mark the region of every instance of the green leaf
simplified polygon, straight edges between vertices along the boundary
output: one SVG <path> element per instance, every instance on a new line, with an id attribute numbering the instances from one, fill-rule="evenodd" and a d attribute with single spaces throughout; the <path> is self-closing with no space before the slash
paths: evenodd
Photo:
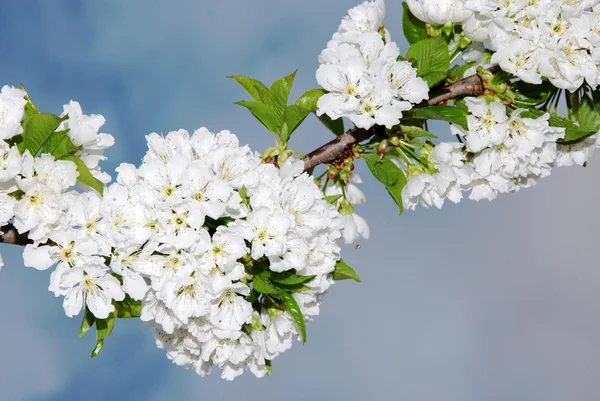
<path id="1" fill-rule="evenodd" d="M 600 115 L 594 106 L 594 101 L 588 96 L 586 95 L 581 98 L 580 103 L 580 107 L 578 111 L 579 118 L 580 128 L 585 131 L 589 131 L 598 132 L 600 129 Z"/>
<path id="2" fill-rule="evenodd" d="M 115 311 L 109 314 L 108 319 L 96 319 L 96 346 L 92 352 L 91 357 L 93 358 L 99 354 L 103 347 L 104 343 L 104 339 L 110 335 L 114 327 L 116 316 Z"/>
<path id="3" fill-rule="evenodd" d="M 67 134 L 68 130 L 53 132 L 45 143 L 42 147 L 42 153 L 48 153 L 55 157 L 55 159 L 62 159 L 67 156 L 74 154 L 81 149 L 75 145 Z"/>
<path id="4" fill-rule="evenodd" d="M 278 80 L 277 80 L 271 85 L 270 92 L 274 107 L 278 112 L 283 119 L 289 96 L 297 70 L 289 75 Z"/>
<path id="5" fill-rule="evenodd" d="M 97 191 L 102 195 L 104 188 L 104 184 L 93 176 L 89 169 L 80 158 L 74 155 L 70 155 L 63 157 L 63 160 L 67 160 L 71 161 L 75 163 L 79 174 L 77 180 L 78 183 L 85 185 Z"/>
<path id="6" fill-rule="evenodd" d="M 362 156 L 365 161 L 369 169 L 375 178 L 385 185 L 388 186 L 394 185 L 398 180 L 400 168 L 388 159 L 384 158 L 380 160 L 380 156 L 375 154 L 366 154 Z"/>
<path id="7" fill-rule="evenodd" d="M 281 289 L 274 285 L 269 279 L 266 275 L 258 273 L 260 274 L 254 276 L 253 281 L 253 289 L 258 292 L 262 294 L 273 295 L 277 295 L 281 293 Z M 260 272 L 263 273 L 265 272 Z"/>
<path id="8" fill-rule="evenodd" d="M 323 199 L 330 204 L 335 205 L 336 205 L 337 201 L 342 197 L 342 194 L 337 194 L 339 195 L 333 195 L 324 197 Z"/>
<path id="9" fill-rule="evenodd" d="M 549 81 L 545 81 L 541 84 L 532 84 L 521 81 L 517 81 L 511 85 L 513 91 L 518 95 L 514 102 L 518 107 L 531 107 L 539 105 L 547 101 L 548 99 L 557 89 L 552 86 Z"/>
<path id="10" fill-rule="evenodd" d="M 260 294 L 259 292 L 253 289 L 250 292 L 250 293 L 246 298 L 247 301 L 251 303 L 255 302 L 259 298 Z"/>
<path id="11" fill-rule="evenodd" d="M 250 199 L 247 192 L 247 188 L 243 185 L 238 192 L 238 193 L 242 200 L 242 202 L 248 205 L 250 200 Z"/>
<path id="12" fill-rule="evenodd" d="M 310 90 L 306 92 L 297 99 L 295 103 L 296 105 L 308 110 L 311 112 L 315 112 L 317 109 L 317 105 L 319 98 L 328 92 L 324 89 L 320 88 L 316 88 Z"/>
<path id="13" fill-rule="evenodd" d="M 96 320 L 94 315 L 89 310 L 86 305 L 84 312 L 84 313 L 80 329 L 78 336 L 83 337 L 93 326 Z"/>
<path id="14" fill-rule="evenodd" d="M 332 132 L 337 136 L 339 136 L 345 133 L 344 123 L 342 118 L 339 118 L 335 120 L 332 120 L 328 115 L 324 114 L 320 116 L 317 116 L 320 121 Z"/>
<path id="15" fill-rule="evenodd" d="M 27 102 L 24 109 L 25 113 L 24 120 L 25 121 L 35 114 L 40 114 L 39 111 L 36 106 L 31 99 L 29 95 L 25 95 L 25 100 L 27 100 Z M 26 91 L 26 90 L 23 85 L 20 85 L 20 89 Z"/>
<path id="16" fill-rule="evenodd" d="M 400 170 L 399 177 L 398 181 L 394 185 L 390 186 L 386 186 L 386 189 L 397 205 L 399 209 L 399 214 L 402 215 L 404 210 L 402 198 L 402 191 L 407 182 L 406 176 L 402 170 Z"/>
<path id="17" fill-rule="evenodd" d="M 138 318 L 141 314 L 142 305 L 141 301 L 134 300 L 128 295 L 126 295 L 125 299 L 117 302 L 112 302 L 115 307 L 116 318 Z"/>
<path id="18" fill-rule="evenodd" d="M 300 106 L 296 105 L 291 105 L 286 108 L 284 118 L 287 128 L 285 135 L 282 129 L 280 141 L 286 143 L 291 135 L 310 113 L 310 111 Z"/>
<path id="19" fill-rule="evenodd" d="M 257 101 L 241 101 L 233 103 L 247 108 L 259 121 L 268 130 L 273 133 L 277 134 L 279 130 L 283 123 L 283 113 L 281 117 L 280 117 L 277 111 L 276 111 L 271 107 L 265 104 L 261 103 Z"/>
<path id="20" fill-rule="evenodd" d="M 428 107 L 411 109 L 403 113 L 406 118 L 439 120 L 444 121 L 458 125 L 468 130 L 467 117 L 467 113 L 457 107 L 449 106 L 430 106 Z"/>
<path id="21" fill-rule="evenodd" d="M 306 343 L 307 339 L 306 332 L 306 327 L 303 315 L 300 308 L 295 299 L 288 291 L 285 291 L 280 294 L 280 299 L 284 304 L 287 310 L 294 319 L 300 330 L 302 337 L 303 343 Z"/>
<path id="22" fill-rule="evenodd" d="M 272 361 L 270 360 L 265 359 L 266 375 L 269 376 L 272 374 Z"/>
<path id="23" fill-rule="evenodd" d="M 337 281 L 351 279 L 361 283 L 361 279 L 353 269 L 341 259 L 336 263 L 335 269 L 333 273 L 333 279 Z"/>
<path id="24" fill-rule="evenodd" d="M 435 86 L 444 80 L 448 72 L 444 72 L 434 71 L 429 73 L 422 76 L 421 78 L 423 78 L 427 83 L 430 88 L 434 87 Z"/>
<path id="25" fill-rule="evenodd" d="M 431 88 L 444 79 L 449 69 L 451 60 L 446 42 L 440 37 L 421 40 L 411 45 L 406 54 L 407 59 L 414 60 L 414 67 L 417 68 L 418 76 L 424 79 Z"/>
<path id="26" fill-rule="evenodd" d="M 259 81 L 245 76 L 229 76 L 228 78 L 232 79 L 239 83 L 253 99 L 259 102 L 267 105 L 271 105 L 270 93 L 268 88 L 263 84 Z"/>
<path id="27" fill-rule="evenodd" d="M 410 10 L 407 3 L 403 2 L 403 7 L 404 9 L 402 21 L 403 29 L 404 34 L 409 44 L 413 44 L 427 38 L 428 37 L 427 32 L 426 24 L 422 21 L 415 17 Z"/>
<path id="28" fill-rule="evenodd" d="M 27 148 L 32 156 L 35 156 L 51 135 L 57 128 L 64 119 L 60 117 L 52 114 L 32 114 L 28 119 L 23 122 L 23 127 L 22 142 L 18 145 L 20 153 L 23 153 Z"/>
<path id="29" fill-rule="evenodd" d="M 294 273 L 286 272 L 281 273 L 273 272 L 271 275 L 271 281 L 278 285 L 289 285 L 293 286 L 294 285 L 305 284 L 313 280 L 317 276 L 304 276 L 298 275 Z"/>
<path id="30" fill-rule="evenodd" d="M 103 348 L 104 342 L 104 340 L 98 340 L 91 354 L 92 359 L 93 358 L 97 356 L 100 353 Z"/>
<path id="31" fill-rule="evenodd" d="M 430 132 L 422 128 L 414 126 L 400 125 L 400 128 L 401 132 L 406 133 L 411 138 L 419 138 L 434 139 L 438 137 L 436 136 Z"/>

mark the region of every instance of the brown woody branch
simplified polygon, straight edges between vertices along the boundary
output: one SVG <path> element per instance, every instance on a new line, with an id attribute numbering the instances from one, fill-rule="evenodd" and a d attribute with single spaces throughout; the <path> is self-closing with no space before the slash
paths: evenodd
<path id="1" fill-rule="evenodd" d="M 308 170 L 318 165 L 334 161 L 342 156 L 345 151 L 375 135 L 383 136 L 384 132 L 383 127 L 375 126 L 368 130 L 356 128 L 351 129 L 342 135 L 306 155 L 305 160 L 305 170 Z M 422 106 L 428 106 L 437 105 L 447 100 L 453 99 L 464 95 L 478 96 L 484 93 L 484 86 L 479 76 L 475 75 L 452 84 L 441 87 L 435 91 L 430 99 L 422 103 Z M 33 242 L 27 238 L 27 233 L 19 234 L 14 226 L 9 224 L 0 228 L 2 234 L 0 234 L 0 243 L 12 244 L 24 246 Z"/>
<path id="2" fill-rule="evenodd" d="M 342 156 L 345 151 L 357 144 L 370 138 L 378 132 L 377 126 L 368 130 L 357 128 L 351 129 L 328 143 L 309 153 L 305 157 L 305 172 L 318 165 L 334 161 Z M 484 85 L 481 79 L 478 75 L 474 75 L 455 83 L 443 86 L 433 92 L 429 100 L 423 102 L 421 106 L 430 106 L 437 105 L 445 101 L 462 96 L 481 96 L 484 92 Z"/>
<path id="3" fill-rule="evenodd" d="M 0 236 L 0 243 L 12 244 L 24 246 L 33 243 L 29 238 L 28 240 L 27 233 L 19 234 L 16 228 L 12 224 L 8 224 L 0 228 L 0 230 L 2 233 Z"/>

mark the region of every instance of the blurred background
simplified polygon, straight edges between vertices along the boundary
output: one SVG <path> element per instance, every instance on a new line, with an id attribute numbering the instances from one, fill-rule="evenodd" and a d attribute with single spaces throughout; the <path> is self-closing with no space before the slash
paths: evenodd
<path id="1" fill-rule="evenodd" d="M 332 287 L 319 317 L 308 325 L 308 344 L 298 344 L 274 361 L 273 376 L 258 380 L 248 373 L 231 384 L 219 378 L 217 371 L 205 379 L 173 365 L 154 344 L 153 331 L 135 322 L 119 321 L 100 356 L 90 361 L 94 337 L 77 338 L 81 318 L 67 319 L 60 300 L 47 291 L 49 273 L 23 267 L 20 247 L 0 246 L 6 265 L 0 273 L 0 397 L 1 401 L 126 400 L 315 400 L 506 401 L 600 401 L 600 268 L 598 261 L 598 229 L 600 221 L 600 154 L 587 168 L 562 168 L 533 188 L 492 202 L 447 204 L 442 211 L 420 209 L 398 217 L 394 203 L 359 161 L 357 170 L 365 179 L 366 205 L 356 209 L 370 224 L 372 237 L 344 250 L 344 258 L 362 277 L 363 283 L 341 282 Z M 227 75 L 246 75 L 268 82 L 299 69 L 292 97 L 316 86 L 317 56 L 355 0 L 309 0 L 289 2 L 271 0 L 175 1 L 132 0 L 62 1 L 35 1 L 3 0 L 0 16 L 0 84 L 24 85 L 41 110 L 59 114 L 70 99 L 79 101 L 87 114 L 103 114 L 108 121 L 102 131 L 114 134 L 117 142 L 103 168 L 111 173 L 120 162 L 138 163 L 146 150 L 144 134 L 205 126 L 214 131 L 230 129 L 257 151 L 270 146 L 271 137 L 246 110 L 231 103 L 247 96 Z M 311 116 L 292 139 L 293 148 L 306 152 L 331 139 L 331 134 Z M 403 49 L 400 1 L 388 1 L 387 27 Z M 442 126 L 437 135 L 450 138 Z"/>

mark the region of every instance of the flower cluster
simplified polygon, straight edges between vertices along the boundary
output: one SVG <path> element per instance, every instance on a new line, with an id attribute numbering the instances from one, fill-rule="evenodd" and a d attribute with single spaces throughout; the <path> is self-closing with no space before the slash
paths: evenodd
<path id="1" fill-rule="evenodd" d="M 492 62 L 499 65 L 503 70 L 515 75 L 527 83 L 540 84 L 544 78 L 548 79 L 554 86 L 574 92 L 585 82 L 595 89 L 600 83 L 600 9 L 598 0 L 539 0 L 535 1 L 519 0 L 508 1 L 488 0 L 452 0 L 436 1 L 408 0 L 410 10 L 421 20 L 431 24 L 442 25 L 449 23 L 462 24 L 462 28 L 466 36 L 473 41 L 490 43 L 494 52 Z"/>
<path id="2" fill-rule="evenodd" d="M 343 117 L 348 117 L 357 127 L 367 129 L 375 125 L 384 125 L 389 128 L 399 123 L 402 113 L 428 97 L 428 87 L 425 81 L 417 76 L 416 70 L 407 61 L 398 61 L 400 51 L 397 45 L 390 40 L 388 31 L 383 27 L 385 8 L 383 0 L 372 2 L 366 2 L 350 10 L 338 29 L 319 57 L 320 66 L 316 74 L 317 82 L 329 92 L 319 99 L 317 115 L 325 114 L 334 120 Z"/>
<path id="3" fill-rule="evenodd" d="M 335 208 L 322 199 L 323 195 L 309 175 L 302 173 L 303 163 L 289 159 L 280 169 L 264 162 L 246 146 L 239 146 L 237 137 L 226 130 L 214 135 L 204 128 L 191 135 L 185 130 L 170 133 L 165 137 L 153 133 L 147 137 L 149 149 L 139 167 L 123 163 L 118 169 L 117 182 L 106 188 L 103 198 L 80 197 L 72 213 L 70 235 L 54 234 L 52 246 L 29 247 L 29 252 L 39 261 L 42 251 L 63 270 L 84 271 L 83 297 L 94 316 L 101 317 L 111 310 L 111 301 L 122 299 L 125 294 L 134 300 L 142 300 L 141 319 L 156 327 L 157 343 L 176 364 L 193 369 L 201 375 L 209 373 L 214 363 L 223 370 L 222 378 L 232 379 L 249 369 L 259 377 L 268 372 L 271 360 L 291 346 L 293 337 L 302 333 L 298 325 L 318 314 L 321 297 L 333 282 L 332 273 L 339 258 L 339 247 L 334 243 L 341 235 L 341 221 Z M 101 274 L 99 254 L 107 255 L 106 262 L 114 274 L 122 278 L 122 289 L 114 277 Z M 73 281 L 62 278 L 60 288 Z M 290 305 L 296 306 L 292 316 Z"/>
<path id="4" fill-rule="evenodd" d="M 456 125 L 451 126 L 452 132 L 462 138 L 464 142 L 442 143 L 434 147 L 427 156 L 434 168 L 435 172 L 425 171 L 419 165 L 409 165 L 408 170 L 409 179 L 402 193 L 405 208 L 413 209 L 420 203 L 426 207 L 434 206 L 440 208 L 446 198 L 455 203 L 461 200 L 463 191 L 471 191 L 469 198 L 475 200 L 487 199 L 492 201 L 500 193 L 516 192 L 520 189 L 536 185 L 537 179 L 550 175 L 552 167 L 576 164 L 583 165 L 597 145 L 597 134 L 575 145 L 557 145 L 557 140 L 564 137 L 564 128 L 551 127 L 548 122 L 549 113 L 536 118 L 526 115 L 527 111 L 519 108 L 508 115 L 505 106 L 497 102 L 488 103 L 484 98 L 465 98 L 470 114 L 468 118 L 468 131 Z"/>

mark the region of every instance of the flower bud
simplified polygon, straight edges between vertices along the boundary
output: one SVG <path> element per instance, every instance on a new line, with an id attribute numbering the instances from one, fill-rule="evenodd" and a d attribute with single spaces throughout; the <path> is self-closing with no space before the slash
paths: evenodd
<path id="1" fill-rule="evenodd" d="M 377 149 L 377 153 L 381 155 L 385 154 L 388 143 L 388 141 L 386 140 L 382 140 L 379 145 Z"/>
<path id="2" fill-rule="evenodd" d="M 340 204 L 340 205 L 338 209 L 339 213 L 343 215 L 348 215 L 354 213 L 354 207 L 351 202 L 346 199 L 343 199 Z"/>

